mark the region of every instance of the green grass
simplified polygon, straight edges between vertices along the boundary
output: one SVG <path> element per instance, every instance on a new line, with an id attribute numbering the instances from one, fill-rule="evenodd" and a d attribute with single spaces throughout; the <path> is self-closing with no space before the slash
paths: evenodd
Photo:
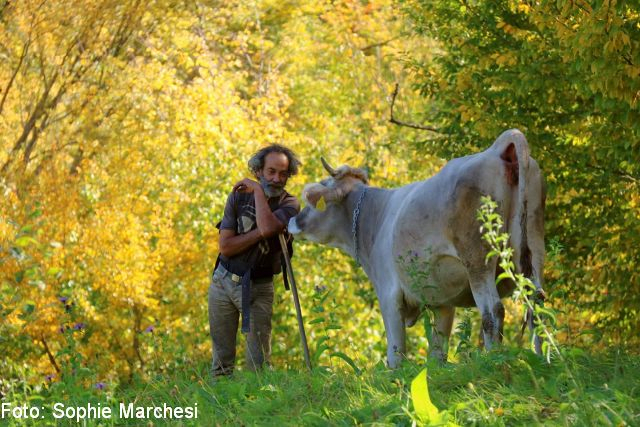
<path id="1" fill-rule="evenodd" d="M 411 425 L 416 420 L 410 397 L 411 380 L 425 367 L 407 361 L 399 370 L 389 370 L 380 364 L 364 368 L 359 376 L 351 370 L 333 371 L 318 369 L 313 372 L 276 370 L 257 373 L 237 372 L 234 377 L 213 381 L 207 377 L 208 363 L 185 367 L 167 374 L 144 380 L 137 377 L 131 385 L 117 387 L 110 385 L 104 390 L 98 390 L 73 379 L 56 383 L 47 388 L 28 388 L 18 382 L 13 384 L 3 402 L 49 406 L 56 402 L 84 406 L 89 402 L 111 407 L 116 414 L 119 402 L 132 403 L 141 406 L 194 406 L 197 402 L 198 420 L 171 420 L 169 425 L 304 425 L 313 426 L 336 425 Z M 612 350 L 592 355 L 578 349 L 564 350 L 565 362 L 553 361 L 550 365 L 527 350 L 504 348 L 489 353 L 474 351 L 467 353 L 462 361 L 441 366 L 429 363 L 427 367 L 431 397 L 437 407 L 450 413 L 449 418 L 461 425 L 614 425 L 640 425 L 640 357 Z M 0 420 L 6 425 L 77 425 L 75 420 L 54 420 L 50 410 L 43 412 L 46 418 L 35 421 L 10 419 Z M 114 419 L 92 420 L 85 425 L 167 425 L 163 420 Z"/>

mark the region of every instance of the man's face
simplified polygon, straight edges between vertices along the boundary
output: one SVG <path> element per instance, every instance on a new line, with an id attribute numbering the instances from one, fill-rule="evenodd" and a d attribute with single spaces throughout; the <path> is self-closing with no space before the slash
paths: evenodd
<path id="1" fill-rule="evenodd" d="M 283 153 L 273 152 L 275 153 L 270 153 L 265 157 L 264 168 L 257 174 L 260 180 L 266 195 L 269 197 L 275 197 L 280 195 L 286 184 L 289 175 L 288 171 L 289 163 L 287 156 Z"/>

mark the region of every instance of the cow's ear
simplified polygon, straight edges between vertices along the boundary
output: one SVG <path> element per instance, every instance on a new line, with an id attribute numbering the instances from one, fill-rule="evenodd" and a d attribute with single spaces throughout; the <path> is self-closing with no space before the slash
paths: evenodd
<path id="1" fill-rule="evenodd" d="M 312 184 L 305 187 L 303 191 L 303 197 L 305 201 L 315 209 L 318 209 L 318 205 L 324 205 L 326 209 L 326 203 L 323 192 L 327 190 L 323 186 L 316 184 Z M 319 202 L 322 200 L 322 203 Z"/>

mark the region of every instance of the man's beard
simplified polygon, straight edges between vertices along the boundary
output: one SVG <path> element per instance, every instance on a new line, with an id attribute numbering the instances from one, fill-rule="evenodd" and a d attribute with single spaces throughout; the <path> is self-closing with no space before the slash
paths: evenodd
<path id="1" fill-rule="evenodd" d="M 283 193 L 284 189 L 284 184 L 278 184 L 268 181 L 264 177 L 260 177 L 260 183 L 264 191 L 265 195 L 269 198 L 275 197 L 279 197 Z"/>

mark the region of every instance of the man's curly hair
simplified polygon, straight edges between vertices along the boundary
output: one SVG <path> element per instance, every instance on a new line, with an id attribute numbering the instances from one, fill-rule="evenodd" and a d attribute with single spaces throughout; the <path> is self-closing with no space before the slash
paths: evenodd
<path id="1" fill-rule="evenodd" d="M 289 164 L 288 169 L 288 175 L 293 176 L 298 173 L 301 162 L 292 150 L 280 144 L 276 144 L 274 143 L 259 150 L 249 159 L 248 164 L 250 170 L 256 175 L 258 171 L 262 170 L 264 166 L 266 156 L 271 153 L 280 153 L 285 154 L 288 159 Z"/>

